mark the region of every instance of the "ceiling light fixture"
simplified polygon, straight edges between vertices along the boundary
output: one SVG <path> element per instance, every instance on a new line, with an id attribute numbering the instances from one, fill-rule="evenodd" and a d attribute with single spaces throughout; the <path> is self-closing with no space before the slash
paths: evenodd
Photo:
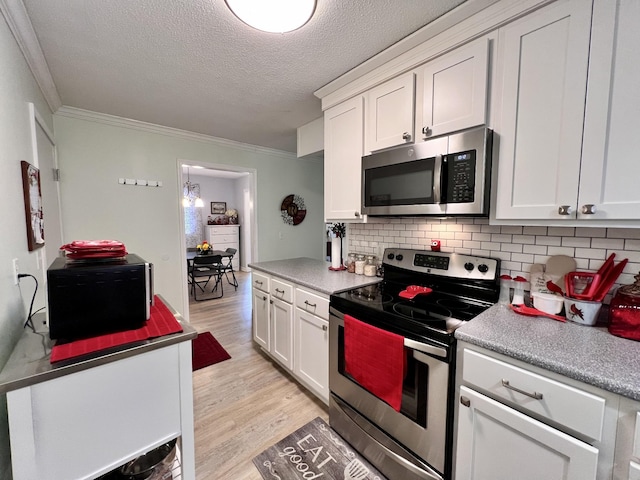
<path id="1" fill-rule="evenodd" d="M 187 181 L 183 184 L 183 196 L 182 203 L 183 207 L 187 207 L 194 206 L 200 208 L 204 207 L 204 203 L 199 194 L 199 185 L 192 184 L 190 181 L 189 168 L 187 168 L 188 177 Z"/>
<path id="2" fill-rule="evenodd" d="M 266 32 L 277 33 L 285 33 L 298 29 L 308 22 L 315 10 L 316 6 L 316 0 L 225 0 L 228 7 L 241 21 L 252 27 Z"/>

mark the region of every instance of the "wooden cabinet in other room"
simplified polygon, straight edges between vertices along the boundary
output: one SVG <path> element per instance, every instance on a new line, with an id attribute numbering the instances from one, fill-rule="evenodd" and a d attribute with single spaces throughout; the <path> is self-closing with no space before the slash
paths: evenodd
<path id="1" fill-rule="evenodd" d="M 582 225 L 590 223 L 609 226 L 625 226 L 624 221 L 639 220 L 640 192 L 636 184 L 640 169 L 634 154 L 640 150 L 640 138 L 636 133 L 640 127 L 640 97 L 634 94 L 639 73 L 636 50 L 640 40 L 640 32 L 636 27 L 640 19 L 640 4 L 634 0 L 611 1 L 597 0 L 593 4 L 579 0 L 557 1 L 500 29 L 498 50 L 501 75 L 500 143 L 496 216 L 497 220 L 579 220 Z"/>
<path id="2" fill-rule="evenodd" d="M 240 225 L 217 225 L 213 226 L 209 225 L 205 227 L 206 234 L 205 234 L 207 242 L 216 250 L 225 250 L 228 248 L 234 248 L 237 252 L 233 258 L 232 263 L 234 270 L 238 271 L 240 266 L 239 237 Z"/>
<path id="3" fill-rule="evenodd" d="M 357 96 L 325 111 L 324 118 L 325 151 L 324 156 L 324 212 L 326 221 L 340 220 L 345 221 L 364 221 L 361 212 L 361 158 L 363 154 L 364 131 L 363 108 L 363 96 Z"/>

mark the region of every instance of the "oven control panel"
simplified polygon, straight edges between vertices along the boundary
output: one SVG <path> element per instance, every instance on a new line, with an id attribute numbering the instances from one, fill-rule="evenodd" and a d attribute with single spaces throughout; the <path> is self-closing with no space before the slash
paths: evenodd
<path id="1" fill-rule="evenodd" d="M 422 250 L 387 248 L 384 253 L 383 264 L 390 265 L 411 271 L 446 277 L 480 280 L 495 280 L 499 275 L 499 260 L 488 257 L 483 257 L 444 252 L 438 252 Z"/>

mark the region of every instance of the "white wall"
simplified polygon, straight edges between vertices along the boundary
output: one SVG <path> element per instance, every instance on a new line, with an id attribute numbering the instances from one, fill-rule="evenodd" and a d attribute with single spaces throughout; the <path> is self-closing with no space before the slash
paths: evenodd
<path id="1" fill-rule="evenodd" d="M 29 111 L 27 103 L 32 102 L 51 128 L 52 124 L 51 113 L 5 21 L 4 17 L 0 15 L 0 89 L 0 168 L 3 172 L 0 176 L 0 368 L 5 364 L 22 330 L 22 326 L 26 318 L 25 304 L 30 302 L 33 289 L 32 279 L 22 279 L 20 286 L 14 286 L 12 279 L 12 258 L 18 258 L 21 272 L 35 275 L 43 286 L 43 270 L 39 269 L 35 252 L 28 252 L 22 186 L 20 161 L 25 160 L 34 163 L 31 144 Z M 1 395 L 0 400 L 0 479 L 10 478 L 9 440 L 6 413 L 6 395 Z M 34 310 L 44 305 L 35 305 Z"/>
<path id="2" fill-rule="evenodd" d="M 256 208 L 258 232 L 258 260 L 270 260 L 303 256 L 321 259 L 323 220 L 323 167 L 321 161 L 295 158 L 292 154 L 231 145 L 184 133 L 135 123 L 119 122 L 112 117 L 107 119 L 56 113 L 54 117 L 61 181 L 62 208 L 66 240 L 112 238 L 124 242 L 128 250 L 155 264 L 155 290 L 180 312 L 185 312 L 189 306 L 183 304 L 182 265 L 180 258 L 180 237 L 183 227 L 180 223 L 179 211 L 182 186 L 179 181 L 178 159 L 195 164 L 224 164 L 257 170 L 257 191 Z M 304 196 L 308 209 L 307 217 L 298 227 L 284 225 L 280 216 L 280 206 L 283 198 L 292 192 Z M 117 179 L 122 177 L 163 181 L 163 187 L 157 188 L 120 185 Z"/>

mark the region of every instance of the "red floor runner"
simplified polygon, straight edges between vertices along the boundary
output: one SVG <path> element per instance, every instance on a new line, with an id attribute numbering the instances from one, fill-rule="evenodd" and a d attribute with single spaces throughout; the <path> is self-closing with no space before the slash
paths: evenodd
<path id="1" fill-rule="evenodd" d="M 196 338 L 192 340 L 192 367 L 193 371 L 212 365 L 231 358 L 231 357 L 228 353 L 213 336 L 210 332 L 204 332 L 199 334 Z"/>

